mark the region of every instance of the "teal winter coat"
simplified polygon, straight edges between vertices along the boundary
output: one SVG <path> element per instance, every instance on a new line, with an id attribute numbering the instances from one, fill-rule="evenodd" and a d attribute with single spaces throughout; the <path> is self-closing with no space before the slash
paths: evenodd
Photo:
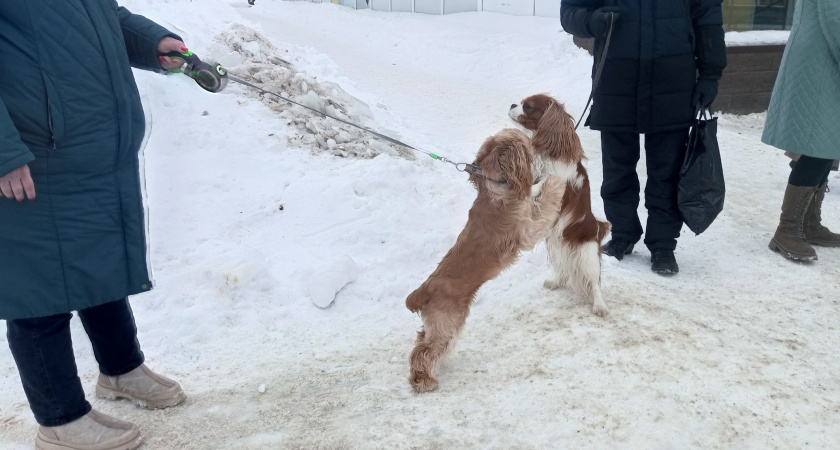
<path id="1" fill-rule="evenodd" d="M 37 193 L 35 201 L 0 200 L 0 319 L 40 317 L 91 307 L 152 289 L 147 262 L 144 213 L 139 176 L 138 153 L 144 133 L 144 114 L 130 65 L 159 71 L 156 49 L 161 38 L 174 35 L 147 19 L 118 6 L 114 0 L 24 0 L 0 2 L 0 160 L 0 177 L 28 163 Z"/>
<path id="2" fill-rule="evenodd" d="M 772 94 L 762 138 L 763 142 L 783 150 L 822 159 L 840 159 L 840 0 L 798 0 L 795 7 L 793 24 Z"/>

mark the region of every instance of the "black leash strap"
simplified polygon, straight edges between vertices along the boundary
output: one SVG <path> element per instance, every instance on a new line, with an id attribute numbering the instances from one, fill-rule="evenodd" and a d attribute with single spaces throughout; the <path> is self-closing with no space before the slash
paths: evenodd
<path id="1" fill-rule="evenodd" d="M 614 27 L 615 13 L 610 12 L 608 13 L 609 19 L 609 26 L 605 44 L 603 51 L 596 66 L 596 70 L 592 88 L 588 99 L 582 114 L 581 115 L 575 126 L 575 130 L 578 128 L 589 107 L 594 95 L 594 91 L 599 83 L 609 47 L 610 45 L 612 32 Z"/>

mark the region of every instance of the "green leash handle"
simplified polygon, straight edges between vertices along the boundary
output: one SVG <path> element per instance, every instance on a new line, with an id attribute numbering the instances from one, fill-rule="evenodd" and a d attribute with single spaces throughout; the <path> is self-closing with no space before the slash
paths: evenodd
<path id="1" fill-rule="evenodd" d="M 208 91 L 214 93 L 222 91 L 227 86 L 227 71 L 221 64 L 202 61 L 197 55 L 190 51 L 180 52 L 175 51 L 165 54 L 164 56 L 180 59 L 185 62 L 179 67 L 168 69 L 173 73 L 183 73 L 193 79 L 199 86 Z"/>

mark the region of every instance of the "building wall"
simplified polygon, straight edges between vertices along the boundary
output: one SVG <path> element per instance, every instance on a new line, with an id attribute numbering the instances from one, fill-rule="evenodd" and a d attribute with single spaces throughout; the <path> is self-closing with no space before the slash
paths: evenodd
<path id="1" fill-rule="evenodd" d="M 766 111 L 769 104 L 770 97 L 780 65 L 785 45 L 762 45 L 760 46 L 740 46 L 727 48 L 727 65 L 719 85 L 719 93 L 713 106 L 715 110 L 736 114 L 743 114 Z"/>

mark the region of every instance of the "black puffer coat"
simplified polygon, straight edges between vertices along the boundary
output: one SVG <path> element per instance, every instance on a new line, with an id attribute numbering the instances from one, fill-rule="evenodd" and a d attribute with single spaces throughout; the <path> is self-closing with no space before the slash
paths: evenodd
<path id="1" fill-rule="evenodd" d="M 588 28 L 588 22 L 594 11 L 601 7 L 617 7 L 621 11 L 613 31 L 610 45 L 599 84 L 595 90 L 591 114 L 586 123 L 593 129 L 607 131 L 644 133 L 668 131 L 689 127 L 694 112 L 691 98 L 698 77 L 718 81 L 726 64 L 726 53 L 722 23 L 721 0 L 561 0 L 561 24 L 567 32 L 582 38 L 592 38 L 593 34 Z M 595 62 L 600 58 L 605 42 L 596 38 L 595 47 Z"/>

